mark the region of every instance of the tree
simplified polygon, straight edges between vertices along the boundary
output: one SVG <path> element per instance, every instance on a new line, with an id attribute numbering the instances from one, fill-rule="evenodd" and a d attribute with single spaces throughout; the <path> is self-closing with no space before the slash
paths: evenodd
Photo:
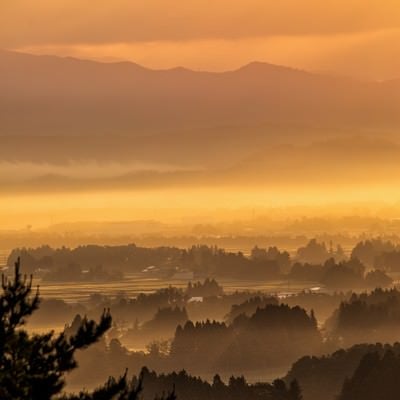
<path id="1" fill-rule="evenodd" d="M 381 355 L 377 352 L 368 353 L 364 355 L 351 378 L 345 380 L 343 385 L 341 395 L 337 398 L 340 400 L 373 400 L 377 399 L 394 400 L 398 400 L 400 392 L 398 382 L 400 374 L 400 356 L 396 354 L 389 348 Z"/>
<path id="2" fill-rule="evenodd" d="M 290 384 L 289 390 L 289 394 L 290 400 L 301 400 L 303 399 L 300 386 L 299 385 L 297 380 L 295 378 Z"/>
<path id="3" fill-rule="evenodd" d="M 387 275 L 384 271 L 380 270 L 373 270 L 369 272 L 368 272 L 365 277 L 365 281 L 367 286 L 374 289 L 378 287 L 383 288 L 387 287 L 393 284 L 393 279 Z"/>
<path id="4" fill-rule="evenodd" d="M 289 389 L 285 382 L 281 379 L 277 379 L 273 381 L 272 386 L 275 399 L 280 400 L 301 400 L 303 399 L 300 387 L 296 379 L 290 382 Z"/>
<path id="5" fill-rule="evenodd" d="M 15 263 L 14 279 L 10 280 L 2 276 L 2 293 L 0 297 L 0 399 L 5 400 L 48 400 L 58 398 L 65 384 L 64 377 L 65 373 L 77 367 L 74 355 L 77 350 L 86 348 L 97 341 L 111 325 L 112 319 L 109 311 L 104 311 L 98 323 L 84 317 L 75 332 L 69 335 L 64 332 L 57 335 L 52 331 L 48 333 L 31 335 L 23 328 L 27 318 L 39 307 L 40 300 L 38 287 L 36 293 L 32 294 L 32 276 L 28 280 L 26 275 L 22 276 L 20 269 L 20 258 Z M 136 400 L 141 389 L 141 383 L 135 385 L 127 380 L 127 373 L 117 379 L 110 378 L 105 385 L 92 393 L 82 392 L 76 396 L 62 397 L 65 399 L 98 400 Z M 175 399 L 173 392 L 167 399 Z"/>

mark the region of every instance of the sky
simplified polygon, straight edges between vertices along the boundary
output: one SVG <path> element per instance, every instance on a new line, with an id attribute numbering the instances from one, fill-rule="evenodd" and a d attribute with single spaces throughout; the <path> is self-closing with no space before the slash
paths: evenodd
<path id="1" fill-rule="evenodd" d="M 182 66 L 198 70 L 220 71 L 234 69 L 253 61 L 261 61 L 315 71 L 352 76 L 361 79 L 385 80 L 400 77 L 400 5 L 399 0 L 221 0 L 210 2 L 195 0 L 100 0 L 90 3 L 79 0 L 1 0 L 0 5 L 0 47 L 39 54 L 52 54 L 108 61 L 129 60 L 151 68 L 167 68 Z"/>
<path id="2" fill-rule="evenodd" d="M 38 54 L 49 54 L 97 60 L 105 62 L 128 60 L 150 68 L 161 69 L 181 66 L 197 70 L 220 71 L 232 70 L 254 61 L 266 62 L 301 69 L 376 81 L 400 78 L 400 0 L 217 0 L 213 1 L 195 0 L 0 0 L 0 48 Z M 89 218 L 170 218 L 168 211 L 158 212 L 162 204 L 170 204 L 181 209 L 188 207 L 187 215 L 203 206 L 221 209 L 235 207 L 287 206 L 293 204 L 307 204 L 351 201 L 356 203 L 366 198 L 372 201 L 399 200 L 400 196 L 397 184 L 373 183 L 358 188 L 336 187 L 330 190 L 318 187 L 312 179 L 307 190 L 290 187 L 285 193 L 280 186 L 265 193 L 259 188 L 253 192 L 235 188 L 229 191 L 197 187 L 192 190 L 175 189 L 165 193 L 160 188 L 152 191 L 121 193 L 117 191 L 93 192 L 15 194 L 10 197 L 0 196 L 0 216 L 3 226 L 47 225 L 52 223 Z M 56 166 L 44 163 L 34 164 L 6 164 L 0 160 L 0 179 L 7 180 L 47 177 L 51 185 L 52 174 L 72 178 L 96 178 L 98 173 L 104 178 L 122 175 L 126 166 L 110 164 L 99 166 L 95 164 Z M 148 169 L 148 165 L 134 162 L 128 167 L 134 169 Z M 156 168 L 170 170 L 170 164 L 159 163 Z M 377 114 L 388 103 L 390 99 L 379 103 Z M 28 115 L 23 107 L 17 106 L 18 115 Z M 14 121 L 24 121 L 22 116 Z"/>

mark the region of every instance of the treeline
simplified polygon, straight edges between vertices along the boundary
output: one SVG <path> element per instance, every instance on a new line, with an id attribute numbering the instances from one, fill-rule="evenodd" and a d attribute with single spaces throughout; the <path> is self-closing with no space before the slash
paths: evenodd
<path id="1" fill-rule="evenodd" d="M 173 370 L 182 367 L 195 374 L 208 374 L 212 372 L 219 372 L 225 374 L 246 374 L 251 376 L 277 369 L 283 371 L 299 358 L 305 355 L 329 353 L 341 347 L 361 342 L 393 342 L 397 340 L 400 326 L 400 293 L 395 289 L 386 290 L 378 289 L 369 294 L 331 295 L 336 302 L 344 296 L 330 320 L 319 330 L 314 312 L 308 312 L 297 306 L 292 307 L 279 303 L 278 299 L 261 296 L 250 297 L 238 305 L 232 305 L 225 322 L 211 321 L 195 322 L 190 321 L 185 309 L 173 308 L 166 310 L 160 309 L 152 320 L 137 331 L 138 335 L 150 332 L 145 327 L 169 325 L 170 331 L 179 318 L 188 320 L 181 324 L 171 336 L 171 341 L 150 343 L 147 353 L 129 352 L 119 341 L 120 336 L 111 331 L 113 339 L 109 346 L 105 343 L 102 349 L 98 349 L 93 353 L 89 352 L 80 360 L 81 366 L 90 375 L 91 371 L 98 371 L 95 376 L 104 372 L 104 365 L 129 366 L 132 371 L 143 365 L 162 371 Z M 330 358 L 307 357 L 301 360 L 300 365 L 305 374 L 312 373 L 316 362 L 330 365 L 334 363 L 332 375 L 336 367 L 341 369 L 337 374 L 338 383 L 332 385 L 334 392 L 343 382 L 342 371 L 349 371 L 346 376 L 351 376 L 363 354 L 356 351 L 358 347 L 351 353 L 340 351 Z M 344 354 L 348 354 L 348 368 L 341 368 L 334 362 Z M 302 386 L 307 393 L 310 386 L 306 380 Z M 302 374 L 291 375 L 301 382 Z M 99 365 L 103 365 L 101 372 L 97 369 Z M 330 376 L 323 379 L 335 379 Z M 293 364 L 296 372 L 297 364 Z"/>
<path id="2" fill-rule="evenodd" d="M 377 352 L 368 353 L 364 355 L 359 364 L 352 377 L 345 380 L 341 393 L 338 400 L 373 400 L 377 399 L 394 400 L 399 399 L 400 392 L 399 387 L 400 365 L 400 355 L 389 349 L 382 355 Z"/>
<path id="3" fill-rule="evenodd" d="M 399 340 L 400 322 L 400 293 L 397 289 L 383 290 L 378 288 L 371 292 L 358 294 L 353 293 L 347 301 L 342 301 L 339 307 L 327 324 L 332 336 L 336 339 L 340 338 L 343 345 L 349 345 L 357 343 L 392 342 Z"/>
<path id="4" fill-rule="evenodd" d="M 8 265 L 12 266 L 17 256 L 24 255 L 26 264 L 23 268 L 37 267 L 39 262 L 41 267 L 50 266 L 55 263 L 59 266 L 67 265 L 72 262 L 78 262 L 84 264 L 88 267 L 95 267 L 101 261 L 110 266 L 142 267 L 143 263 L 151 265 L 163 264 L 168 257 L 173 263 L 186 258 L 187 264 L 199 265 L 203 264 L 205 259 L 213 262 L 215 256 L 223 256 L 227 254 L 241 254 L 241 252 L 234 253 L 230 252 L 225 252 L 221 247 L 197 244 L 184 249 L 172 246 L 150 247 L 143 247 L 129 244 L 127 245 L 83 245 L 73 248 L 63 247 L 55 248 L 45 245 L 34 248 L 17 248 L 12 251 L 8 260 Z M 310 239 L 306 245 L 298 247 L 294 255 L 290 256 L 288 252 L 279 250 L 275 245 L 265 248 L 256 246 L 252 249 L 250 259 L 275 260 L 283 270 L 295 262 L 314 264 L 321 264 L 333 257 L 337 263 L 348 258 L 340 244 L 334 247 L 332 243 L 319 242 L 315 239 Z M 400 250 L 400 245 L 380 238 L 359 241 L 350 252 L 350 258 L 357 258 L 368 267 L 388 268 L 391 266 L 385 264 L 385 256 L 398 254 Z"/>
<path id="5" fill-rule="evenodd" d="M 377 238 L 378 239 L 372 239 L 359 242 L 353 249 L 351 255 L 352 258 L 356 258 L 369 267 L 383 268 L 391 270 L 391 269 L 398 270 L 399 264 L 394 261 L 400 261 L 400 246 L 395 244 L 390 241 Z"/>
<path id="6" fill-rule="evenodd" d="M 98 246 L 94 245 L 82 246 L 72 249 L 63 247 L 56 249 L 44 246 L 33 249 L 14 249 L 7 260 L 9 266 L 20 256 L 26 273 L 39 272 L 46 280 L 73 281 L 90 280 L 94 281 L 119 279 L 123 273 L 146 273 L 162 278 L 172 277 L 178 272 L 189 272 L 198 277 L 222 278 L 246 280 L 271 280 L 284 279 L 299 281 L 317 282 L 331 289 L 340 289 L 386 287 L 391 284 L 393 280 L 385 273 L 397 271 L 400 259 L 400 248 L 391 243 L 376 239 L 358 243 L 347 258 L 341 247 L 328 246 L 313 239 L 306 245 L 299 248 L 294 256 L 275 247 L 264 248 L 254 247 L 249 257 L 240 252 L 233 253 L 213 246 L 196 245 L 186 249 L 171 247 L 146 248 L 133 245 L 119 246 Z"/>
<path id="7" fill-rule="evenodd" d="M 14 249 L 8 258 L 7 264 L 10 266 L 20 257 L 23 270 L 28 273 L 38 272 L 38 270 L 55 271 L 61 268 L 68 268 L 72 265 L 78 265 L 81 269 L 94 269 L 100 266 L 108 270 L 118 270 L 122 272 L 140 272 L 145 268 L 152 265 L 157 265 L 161 268 L 174 267 L 181 257 L 182 250 L 174 247 L 164 247 L 152 248 L 138 247 L 133 244 L 129 245 L 117 246 L 109 246 L 89 245 L 72 248 L 63 247 L 55 249 L 48 246 L 43 246 L 35 248 L 30 248 Z"/>
<path id="8" fill-rule="evenodd" d="M 366 289 L 372 289 L 376 287 L 389 287 L 394 281 L 384 271 L 378 270 L 372 270 L 367 273 L 365 267 L 356 257 L 349 260 L 337 263 L 332 259 L 327 260 L 324 264 L 316 265 L 296 263 L 293 265 L 288 276 L 291 280 L 300 281 L 318 282 L 322 285 L 329 289 L 335 290 Z"/>
<path id="9" fill-rule="evenodd" d="M 144 400 L 152 400 L 158 395 L 169 392 L 173 387 L 178 400 L 205 400 L 203 399 L 215 400 L 302 400 L 301 390 L 298 384 L 295 380 L 286 384 L 283 380 L 277 379 L 272 384 L 266 383 L 249 384 L 243 376 L 236 377 L 231 376 L 228 382 L 225 383 L 218 374 L 214 376 L 211 383 L 196 377 L 191 376 L 184 370 L 167 374 L 161 374 L 151 371 L 147 368 L 143 368 L 140 374 L 143 383 L 144 389 L 142 393 Z"/>
<path id="10" fill-rule="evenodd" d="M 121 340 L 125 345 L 135 348 L 143 348 L 152 340 L 167 340 L 173 337 L 177 326 L 184 325 L 186 321 L 224 321 L 224 325 L 231 326 L 245 317 L 251 317 L 260 309 L 264 309 L 270 305 L 287 305 L 293 308 L 297 306 L 318 317 L 324 336 L 332 346 L 352 345 L 359 342 L 394 341 L 399 340 L 396 333 L 400 326 L 400 292 L 396 289 L 376 289 L 368 293 L 337 292 L 332 294 L 307 292 L 303 292 L 280 299 L 260 293 L 238 292 L 216 296 L 206 296 L 199 299 L 189 296 L 194 286 L 203 294 L 221 288 L 219 284 L 211 279 L 203 282 L 189 283 L 185 290 L 172 287 L 160 289 L 153 293 L 143 293 L 134 298 L 120 297 L 115 298 L 94 294 L 85 305 L 79 304 L 67 304 L 61 300 L 49 299 L 43 301 L 41 309 L 30 321 L 31 326 L 39 327 L 50 323 L 64 325 L 65 321 L 71 320 L 77 313 L 84 314 L 94 317 L 104 309 L 110 309 L 114 317 L 113 335 Z"/>
<path id="11" fill-rule="evenodd" d="M 128 351 L 110 330 L 111 338 L 110 343 L 104 342 L 83 353 L 79 356 L 80 373 L 70 375 L 70 382 L 74 385 L 88 385 L 95 386 L 111 374 L 113 368 L 127 368 L 131 371 L 137 371 L 143 364 L 158 371 L 169 371 L 184 368 L 192 373 L 207 376 L 214 373 L 220 373 L 226 375 L 256 374 L 277 371 L 284 371 L 307 350 L 307 354 L 321 354 L 322 340 L 315 317 L 298 307 L 291 307 L 284 305 L 269 305 L 259 309 L 249 317 L 242 314 L 231 323 L 212 321 L 196 322 L 188 321 L 177 328 L 170 342 L 151 342 L 147 348 L 147 352 L 137 351 Z M 72 324 L 79 325 L 80 317 Z"/>
<path id="12" fill-rule="evenodd" d="M 186 288 L 166 287 L 151 293 L 142 293 L 134 297 L 127 297 L 123 295 L 108 296 L 97 293 L 91 294 L 85 303 L 67 303 L 60 299 L 44 299 L 38 312 L 29 319 L 29 326 L 37 330 L 50 325 L 55 329 L 62 329 L 67 321 L 71 321 L 78 314 L 85 315 L 94 318 L 105 309 L 110 309 L 114 320 L 113 326 L 107 336 L 117 338 L 127 347 L 137 349 L 143 349 L 153 341 L 164 341 L 173 338 L 178 325 L 183 325 L 186 321 L 225 320 L 229 322 L 244 311 L 242 304 L 249 300 L 248 315 L 254 313 L 257 306 L 263 307 L 267 304 L 279 304 L 277 297 L 265 296 L 260 292 L 240 291 L 232 293 L 224 293 L 222 286 L 212 279 L 196 282 L 189 282 Z M 197 297 L 190 296 L 194 294 L 203 296 Z"/>
<path id="13" fill-rule="evenodd" d="M 258 309 L 250 316 L 241 314 L 230 324 L 209 321 L 194 323 L 189 321 L 183 326 L 179 326 L 172 341 L 170 355 L 176 365 L 181 365 L 188 368 L 194 363 L 200 370 L 235 371 L 266 370 L 272 365 L 279 368 L 288 365 L 300 357 L 306 347 L 308 353 L 313 354 L 320 352 L 322 340 L 317 327 L 317 322 L 313 314 L 309 315 L 299 307 L 290 307 L 286 305 L 276 305 L 270 304 Z"/>
<path id="14" fill-rule="evenodd" d="M 47 246 L 43 246 L 35 249 L 16 249 L 11 252 L 7 264 L 11 266 L 19 256 L 25 272 L 30 273 L 44 271 L 51 271 L 56 274 L 62 279 L 64 275 L 64 268 L 79 265 L 78 275 L 84 270 L 101 267 L 108 271 L 113 271 L 117 270 L 128 273 L 150 272 L 162 277 L 172 276 L 179 271 L 190 271 L 200 277 L 224 277 L 242 279 L 275 279 L 280 277 L 280 260 L 252 258 L 245 257 L 243 253 L 231 253 L 215 247 L 199 246 L 193 246 L 189 249 L 181 249 L 168 247 L 144 248 L 133 245 L 121 246 L 82 246 L 72 249 L 65 248 L 53 249 Z"/>
<path id="15" fill-rule="evenodd" d="M 352 294 L 348 299 L 343 301 L 325 326 L 325 344 L 327 349 L 331 346 L 338 348 L 354 345 L 347 350 L 338 350 L 329 356 L 315 357 L 306 356 L 300 359 L 293 365 L 287 376 L 288 381 L 296 378 L 302 387 L 305 400 L 333 399 L 346 400 L 359 400 L 383 398 L 388 399 L 399 398 L 398 381 L 400 362 L 400 346 L 399 342 L 400 320 L 400 292 L 396 289 L 383 290 L 376 289 L 370 293 Z M 377 343 L 379 344 L 356 344 L 358 343 Z M 379 343 L 392 343 L 384 345 Z"/>
<path id="16" fill-rule="evenodd" d="M 305 356 L 295 362 L 285 378 L 286 383 L 296 379 L 301 387 L 305 400 L 355 400 L 398 399 L 399 394 L 398 383 L 400 360 L 400 343 L 391 345 L 375 344 L 362 344 L 356 345 L 346 350 L 339 350 L 329 355 L 318 357 Z"/>

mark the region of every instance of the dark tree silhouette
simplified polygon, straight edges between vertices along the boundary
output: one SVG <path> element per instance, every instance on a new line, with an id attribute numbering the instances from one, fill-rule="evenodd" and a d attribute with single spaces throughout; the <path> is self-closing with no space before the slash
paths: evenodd
<path id="1" fill-rule="evenodd" d="M 338 399 L 341 400 L 373 400 L 377 399 L 394 400 L 399 399 L 400 392 L 398 382 L 400 374 L 400 357 L 390 350 L 388 350 L 381 356 L 376 352 L 366 354 L 361 360 L 351 379 L 346 379 L 343 385 L 342 391 Z"/>
<path id="2" fill-rule="evenodd" d="M 299 385 L 297 380 L 293 380 L 290 384 L 289 391 L 289 393 L 291 400 L 302 400 L 303 398 L 300 386 Z"/>
<path id="3" fill-rule="evenodd" d="M 31 335 L 23 328 L 27 318 L 39 307 L 39 288 L 32 295 L 32 275 L 29 279 L 20 273 L 20 259 L 15 262 L 15 270 L 14 279 L 10 280 L 2 275 L 2 288 L 3 292 L 0 297 L 0 399 L 5 400 L 48 400 L 57 398 L 65 384 L 64 377 L 65 373 L 77 367 L 74 355 L 77 350 L 86 348 L 97 341 L 111 325 L 112 319 L 109 311 L 104 311 L 98 323 L 83 317 L 80 325 L 74 334 L 68 336 L 63 332 L 57 335 L 52 331 L 48 333 Z M 92 393 L 82 392 L 78 396 L 63 397 L 69 399 L 136 400 L 141 389 L 140 379 L 138 386 L 128 382 L 126 373 L 118 379 L 110 378 L 105 385 Z M 167 398 L 171 400 L 175 398 L 173 393 Z"/>

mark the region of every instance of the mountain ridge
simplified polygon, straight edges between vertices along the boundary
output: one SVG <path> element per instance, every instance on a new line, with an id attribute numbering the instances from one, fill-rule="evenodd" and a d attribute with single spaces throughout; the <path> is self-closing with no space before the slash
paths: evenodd
<path id="1" fill-rule="evenodd" d="M 77 164 L 82 170 L 81 176 L 70 173 L 66 168 L 64 174 L 56 173 L 49 165 L 48 169 L 28 178 L 13 179 L 13 182 L 3 186 L 4 191 L 24 192 L 35 191 L 60 191 L 103 190 L 113 189 L 124 190 L 138 190 L 150 188 L 227 187 L 241 187 L 269 189 L 279 187 L 283 188 L 291 186 L 304 187 L 314 184 L 328 186 L 333 184 L 342 185 L 352 190 L 355 186 L 373 182 L 374 185 L 393 184 L 393 176 L 399 173 L 400 143 L 383 140 L 354 137 L 350 138 L 322 141 L 303 146 L 287 145 L 278 145 L 263 148 L 233 165 L 208 168 L 182 169 L 172 167 L 168 170 L 146 169 L 134 171 L 128 165 L 105 177 L 103 172 L 107 164 L 99 168 L 98 172 L 92 171 L 90 176 L 85 176 L 85 164 Z"/>
<path id="2" fill-rule="evenodd" d="M 189 68 L 182 65 L 178 65 L 166 68 L 153 68 L 128 60 L 104 61 L 100 59 L 81 58 L 74 56 L 64 56 L 49 54 L 37 54 L 15 50 L 11 50 L 0 48 L 0 57 L 6 55 L 10 56 L 31 57 L 46 59 L 61 60 L 69 60 L 75 62 L 85 63 L 98 65 L 113 66 L 132 67 L 132 69 L 140 69 L 152 72 L 188 72 L 196 74 L 201 74 L 220 75 L 242 71 L 262 69 L 277 70 L 297 73 L 328 78 L 336 80 L 343 80 L 368 83 L 396 83 L 400 82 L 400 77 L 383 80 L 376 80 L 360 79 L 347 75 L 337 74 L 321 71 L 314 71 L 280 64 L 276 64 L 263 61 L 253 60 L 235 68 L 216 71 L 201 69 Z"/>
<path id="3" fill-rule="evenodd" d="M 394 135 L 400 130 L 400 92 L 397 81 L 383 82 L 362 82 L 257 62 L 250 63 L 236 70 L 219 73 L 194 71 L 180 68 L 154 71 L 130 62 L 107 63 L 54 56 L 39 56 L 0 50 L 0 135 L 6 142 L 8 137 L 60 137 L 61 147 L 69 141 L 77 142 L 69 147 L 70 153 L 62 154 L 64 159 L 73 159 L 81 138 L 107 137 L 111 138 L 126 137 L 119 146 L 124 152 L 124 158 L 129 159 L 129 151 L 124 146 L 135 146 L 137 141 L 146 161 L 153 153 L 162 158 L 158 144 L 170 149 L 170 158 L 179 159 L 190 153 L 199 162 L 194 150 L 217 159 L 226 154 L 240 151 L 245 147 L 248 155 L 259 146 L 280 141 L 306 141 L 311 136 L 315 139 L 322 139 L 333 133 L 337 135 Z M 92 147 L 96 147 L 95 139 L 85 139 L 82 143 L 93 158 Z M 18 153 L 21 143 L 14 139 L 7 149 L 7 153 Z M 103 141 L 102 153 L 112 148 L 112 143 Z M 53 143 L 51 149 L 57 159 L 57 145 Z M 33 138 L 28 145 L 32 151 L 36 151 Z M 132 157 L 136 159 L 141 151 L 132 150 Z M 80 157 L 85 157 L 83 149 L 79 149 Z M 41 146 L 47 146 L 41 139 Z"/>
<path id="4" fill-rule="evenodd" d="M 123 66 L 143 69 L 152 72 L 164 72 L 175 71 L 190 72 L 198 74 L 222 75 L 228 73 L 254 69 L 261 67 L 291 71 L 313 75 L 317 75 L 335 78 L 335 75 L 318 73 L 288 66 L 275 64 L 256 60 L 246 63 L 236 68 L 219 71 L 211 71 L 204 69 L 193 69 L 180 65 L 167 68 L 151 68 L 129 60 L 110 61 L 110 62 L 72 56 L 63 56 L 48 54 L 37 54 L 0 48 L 0 57 L 4 56 L 32 58 L 54 60 L 64 60 L 90 64 L 110 66 Z"/>

